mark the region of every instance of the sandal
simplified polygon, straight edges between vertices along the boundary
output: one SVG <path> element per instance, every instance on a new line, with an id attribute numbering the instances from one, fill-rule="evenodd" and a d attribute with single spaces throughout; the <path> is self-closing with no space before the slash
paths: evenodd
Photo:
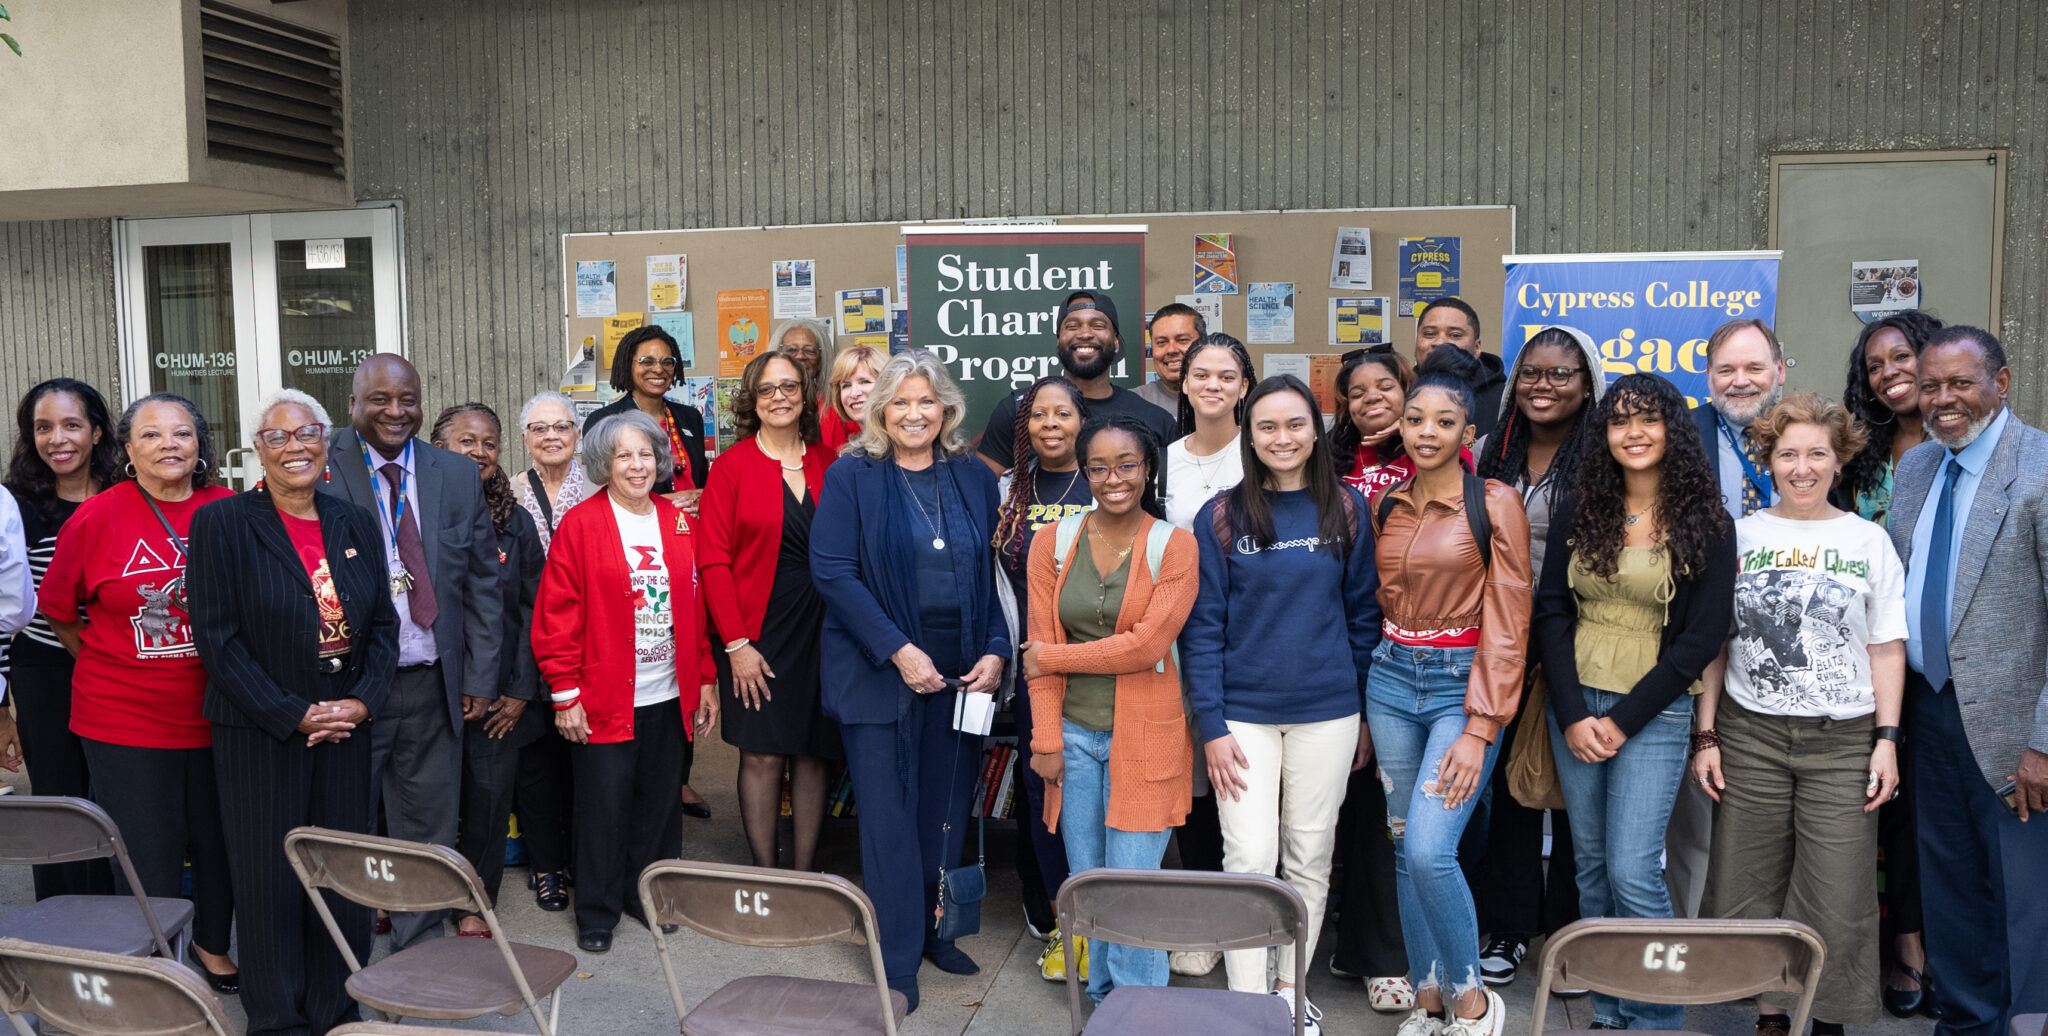
<path id="1" fill-rule="evenodd" d="M 1409 980 L 1403 976 L 1386 976 L 1371 978 L 1367 983 L 1369 1006 L 1377 1013 L 1397 1013 L 1412 1010 L 1415 1005 L 1415 995 Z"/>
<path id="2" fill-rule="evenodd" d="M 570 904 L 570 897 L 565 887 L 566 881 L 563 873 L 558 871 L 538 874 L 536 882 L 536 901 L 538 906 L 546 912 L 559 912 L 567 909 Z"/>

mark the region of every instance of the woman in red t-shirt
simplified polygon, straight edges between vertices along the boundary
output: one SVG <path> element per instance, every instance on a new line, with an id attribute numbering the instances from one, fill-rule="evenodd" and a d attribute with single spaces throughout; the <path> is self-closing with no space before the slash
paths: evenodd
<path id="1" fill-rule="evenodd" d="M 1399 426 L 1405 395 L 1415 376 L 1407 360 L 1388 348 L 1355 351 L 1346 355 L 1336 380 L 1336 394 L 1345 407 L 1330 435 L 1338 457 L 1352 456 L 1351 468 L 1342 478 L 1372 501 L 1378 491 L 1414 475 L 1414 466 L 1404 452 Z"/>
<path id="2" fill-rule="evenodd" d="M 37 600 L 59 639 L 77 659 L 72 682 L 71 729 L 81 738 L 93 778 L 93 799 L 116 821 L 146 895 L 177 897 L 185 860 L 192 862 L 196 913 L 191 936 L 211 986 L 222 992 L 237 992 L 239 976 L 228 954 L 233 907 L 208 723 L 200 711 L 207 677 L 198 656 L 184 596 L 185 540 L 194 510 L 232 492 L 211 482 L 215 472 L 210 430 L 194 404 L 176 395 L 157 392 L 131 405 L 118 421 L 116 436 L 126 450 L 128 479 L 85 501 L 60 533 Z"/>

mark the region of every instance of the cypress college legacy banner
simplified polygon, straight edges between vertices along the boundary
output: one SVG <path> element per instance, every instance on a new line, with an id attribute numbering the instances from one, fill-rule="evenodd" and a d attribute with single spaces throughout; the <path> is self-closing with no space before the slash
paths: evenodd
<path id="1" fill-rule="evenodd" d="M 1123 355 L 1111 374 L 1116 383 L 1135 388 L 1143 374 L 1145 349 L 1142 296 L 1145 225 L 1095 226 L 919 226 L 903 226 L 910 345 L 935 352 L 967 397 L 968 419 L 962 430 L 969 438 L 979 434 L 990 410 L 1003 395 L 1048 374 L 1058 373 L 1055 318 L 1059 305 L 1072 291 L 1084 289 L 1104 293 L 1116 305 Z"/>
<path id="2" fill-rule="evenodd" d="M 1709 398 L 1705 344 L 1714 329 L 1730 319 L 1755 318 L 1774 324 L 1780 251 L 1505 256 L 1502 350 L 1510 369 L 1525 342 L 1545 325 L 1562 324 L 1586 332 L 1600 348 L 1606 381 L 1631 373 L 1651 371 L 1672 380 L 1695 406 Z"/>

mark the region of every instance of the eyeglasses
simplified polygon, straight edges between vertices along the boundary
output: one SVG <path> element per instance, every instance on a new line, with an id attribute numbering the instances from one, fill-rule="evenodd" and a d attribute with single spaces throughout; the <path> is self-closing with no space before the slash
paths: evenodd
<path id="1" fill-rule="evenodd" d="M 525 433 L 538 436 L 552 432 L 559 435 L 565 435 L 575 430 L 575 423 L 568 421 L 560 421 L 552 423 L 533 422 L 524 426 Z"/>
<path id="2" fill-rule="evenodd" d="M 656 367 L 666 370 L 672 370 L 678 366 L 678 360 L 674 357 L 664 357 L 643 356 L 635 358 L 634 365 L 644 369 L 650 369 Z"/>
<path id="3" fill-rule="evenodd" d="M 821 349 L 814 345 L 794 345 L 785 343 L 782 347 L 782 351 L 795 355 L 802 356 L 817 357 L 821 355 Z"/>
<path id="4" fill-rule="evenodd" d="M 785 395 L 793 398 L 802 399 L 802 383 L 797 381 L 783 381 L 771 384 L 764 383 L 757 386 L 756 393 L 763 398 L 771 398 Z"/>
<path id="5" fill-rule="evenodd" d="M 1136 478 L 1145 466 L 1137 462 L 1124 462 L 1113 467 L 1097 465 L 1088 466 L 1083 469 L 1086 478 L 1093 483 L 1100 483 L 1109 480 L 1113 472 L 1119 480 L 1128 481 Z"/>
<path id="6" fill-rule="evenodd" d="M 1540 378 L 1555 386 L 1566 385 L 1578 375 L 1587 369 L 1583 366 L 1557 366 L 1542 368 L 1529 365 L 1522 365 L 1517 368 L 1518 380 L 1525 383 L 1533 383 Z"/>
<path id="7" fill-rule="evenodd" d="M 265 428 L 255 431 L 254 437 L 258 444 L 269 449 L 283 448 L 292 438 L 303 444 L 312 445 L 324 442 L 328 433 L 328 426 L 320 423 L 312 423 L 289 430 L 278 428 Z"/>

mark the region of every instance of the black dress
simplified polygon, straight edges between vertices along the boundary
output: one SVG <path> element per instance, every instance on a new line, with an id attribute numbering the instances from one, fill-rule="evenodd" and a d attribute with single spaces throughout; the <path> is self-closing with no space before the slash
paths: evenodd
<path id="1" fill-rule="evenodd" d="M 779 551 L 761 632 L 754 645 L 775 675 L 767 681 L 771 696 L 758 711 L 743 706 L 733 691 L 729 674 L 722 684 L 721 730 L 724 741 L 746 752 L 773 755 L 798 755 L 837 759 L 844 753 L 836 724 L 822 714 L 820 702 L 820 631 L 826 606 L 809 573 L 809 533 L 816 511 L 815 498 L 808 494 L 800 501 L 783 481 L 783 521 Z"/>

